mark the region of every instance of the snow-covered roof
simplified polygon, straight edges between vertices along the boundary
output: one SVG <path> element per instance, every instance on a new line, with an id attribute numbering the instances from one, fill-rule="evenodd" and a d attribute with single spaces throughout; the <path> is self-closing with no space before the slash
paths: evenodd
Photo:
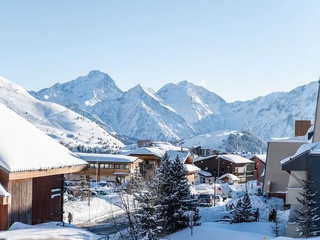
<path id="1" fill-rule="evenodd" d="M 181 152 L 180 150 L 170 150 L 168 151 L 167 152 L 167 153 L 169 157 L 169 159 L 173 161 L 178 156 L 181 161 L 181 162 L 185 162 L 185 161 L 190 154 L 190 152 L 189 151 L 185 151 Z"/>
<path id="2" fill-rule="evenodd" d="M 221 154 L 223 155 L 219 155 L 219 157 L 225 160 L 235 164 L 241 164 L 252 163 L 254 162 L 248 159 L 237 155 L 231 154 Z"/>
<path id="3" fill-rule="evenodd" d="M 253 155 L 256 157 L 262 161 L 262 162 L 266 163 L 266 154 L 255 154 L 257 155 Z"/>
<path id="4" fill-rule="evenodd" d="M 156 141 L 154 142 L 153 142 L 150 144 L 154 147 L 162 148 L 163 149 L 168 151 L 171 150 L 180 151 L 181 149 L 181 147 L 179 146 L 175 146 L 170 143 L 166 142 Z M 184 150 L 187 150 L 187 148 L 184 148 Z"/>
<path id="5" fill-rule="evenodd" d="M 164 156 L 165 152 L 168 152 L 169 156 L 173 156 L 174 154 L 174 159 L 177 155 L 177 152 L 188 152 L 188 149 L 183 149 L 180 147 L 176 146 L 173 145 L 167 142 L 150 142 L 151 146 L 149 147 L 141 147 L 139 148 L 137 144 L 134 144 L 123 147 L 120 151 L 120 154 L 133 155 L 154 155 L 160 157 L 160 158 Z M 184 155 L 179 153 L 179 158 L 184 160 L 185 159 Z M 169 154 L 169 153 L 173 153 L 171 154 Z"/>
<path id="6" fill-rule="evenodd" d="M 212 174 L 210 172 L 202 170 L 201 170 L 197 173 L 205 177 L 212 177 Z"/>
<path id="7" fill-rule="evenodd" d="M 9 172 L 14 172 L 38 170 L 44 170 L 82 165 L 86 165 L 88 164 L 73 153 L 30 123 L 2 104 L 0 104 L 0 168 L 1 168 Z"/>
<path id="8" fill-rule="evenodd" d="M 184 167 L 185 168 L 187 172 L 196 172 L 200 171 L 200 168 L 192 164 L 185 164 Z"/>
<path id="9" fill-rule="evenodd" d="M 208 159 L 218 156 L 216 155 L 211 155 L 209 156 L 204 156 L 206 157 L 201 156 L 194 158 L 194 162 L 196 162 Z"/>
<path id="10" fill-rule="evenodd" d="M 87 161 L 94 162 L 92 161 L 105 162 L 116 162 L 127 163 L 131 163 L 139 159 L 138 157 L 128 156 L 122 155 L 108 154 L 104 154 L 86 153 L 77 153 L 78 156 L 84 160 Z"/>
<path id="11" fill-rule="evenodd" d="M 127 152 L 128 155 L 154 155 L 160 158 L 163 157 L 166 151 L 166 150 L 161 148 L 155 147 L 143 147 L 141 148 L 140 148 Z"/>
<path id="12" fill-rule="evenodd" d="M 0 197 L 6 197 L 10 196 L 10 193 L 7 192 L 1 184 L 0 185 Z"/>
<path id="13" fill-rule="evenodd" d="M 220 177 L 219 178 L 220 180 L 226 178 L 227 176 L 227 178 L 232 180 L 235 181 L 239 181 L 240 179 L 236 176 L 232 174 L 228 173 L 227 173 L 225 174 L 224 174 Z"/>
<path id="14" fill-rule="evenodd" d="M 308 143 L 301 145 L 298 149 L 295 154 L 280 161 L 280 164 L 284 164 L 294 158 L 308 151 L 310 151 L 309 155 L 310 154 L 319 154 L 320 152 L 320 143 L 318 142 L 314 142 L 316 143 Z"/>

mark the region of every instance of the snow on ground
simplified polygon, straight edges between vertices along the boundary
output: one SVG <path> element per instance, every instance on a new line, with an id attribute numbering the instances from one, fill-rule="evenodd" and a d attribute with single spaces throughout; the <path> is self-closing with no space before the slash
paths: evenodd
<path id="1" fill-rule="evenodd" d="M 120 202 L 118 194 L 110 194 L 110 195 L 98 197 L 90 197 L 90 207 L 88 200 L 80 201 L 69 201 L 65 203 L 64 210 L 65 212 L 64 217 L 64 221 L 67 222 L 67 216 L 70 211 L 73 217 L 73 224 L 80 225 L 91 224 L 95 222 L 98 222 L 106 218 L 106 216 L 113 216 L 111 214 L 118 215 L 124 212 L 117 206 L 117 202 Z"/>
<path id="2" fill-rule="evenodd" d="M 259 208 L 260 212 L 260 222 L 238 223 L 231 224 L 226 221 L 218 221 L 223 219 L 223 215 L 226 209 L 226 204 L 230 204 L 235 200 L 231 199 L 227 199 L 226 203 L 217 206 L 200 208 L 201 221 L 201 225 L 194 227 L 191 234 L 191 229 L 187 228 L 164 238 L 161 240 L 205 240 L 210 239 L 225 240 L 291 240 L 291 238 L 284 237 L 285 231 L 285 226 L 288 216 L 288 210 L 283 210 L 283 200 L 276 198 L 272 198 L 266 199 L 261 196 L 250 196 L 251 203 L 254 208 Z M 0 232 L 0 239 L 93 239 L 101 239 L 101 235 L 96 235 L 76 226 L 67 224 L 63 227 L 61 223 L 53 222 L 49 223 L 36 225 L 31 226 L 19 223 L 15 223 L 9 231 L 4 231 Z M 88 200 L 80 201 L 68 201 L 65 206 L 65 212 L 73 212 L 74 220 L 73 224 L 78 225 L 91 223 L 91 225 L 105 219 L 110 215 L 110 211 L 116 213 L 121 213 L 116 205 L 119 200 L 118 195 L 114 193 L 106 196 L 96 197 L 92 197 L 90 201 L 90 208 L 88 205 Z M 273 230 L 274 223 L 268 222 L 268 215 L 271 208 L 277 208 L 280 224 L 280 231 L 281 237 L 275 237 Z M 320 240 L 320 237 L 309 238 L 315 240 Z M 108 239 L 113 240 L 113 235 Z M 107 222 L 111 220 L 104 220 Z"/>
<path id="3" fill-rule="evenodd" d="M 30 239 L 66 239 L 64 240 L 71 239 L 87 239 L 98 240 L 102 237 L 97 235 L 83 229 L 67 224 L 63 226 L 58 222 L 52 222 L 35 225 L 30 226 L 22 223 L 16 222 L 11 227 L 9 231 L 0 231 L 0 239 L 25 239 L 23 240 Z"/>

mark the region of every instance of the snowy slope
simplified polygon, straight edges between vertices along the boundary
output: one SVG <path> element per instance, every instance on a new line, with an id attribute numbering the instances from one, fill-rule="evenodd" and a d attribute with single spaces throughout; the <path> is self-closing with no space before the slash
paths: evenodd
<path id="1" fill-rule="evenodd" d="M 40 101 L 31 96 L 25 89 L 1 77 L 0 78 L 0 102 L 36 126 L 50 136 L 70 148 L 74 148 L 83 144 L 87 148 L 94 148 L 113 151 L 123 146 L 123 143 L 113 137 L 112 134 L 107 131 L 96 123 L 66 108 L 55 103 L 45 102 Z"/>
<path id="2" fill-rule="evenodd" d="M 235 129 L 247 130 L 260 136 L 265 139 L 270 139 L 276 137 L 294 137 L 294 120 L 314 120 L 316 107 L 318 84 L 317 82 L 311 82 L 310 84 L 299 87 L 289 92 L 278 92 L 270 94 L 264 97 L 260 97 L 247 102 L 238 102 L 231 104 L 229 109 L 225 113 L 225 129 L 232 127 Z"/>

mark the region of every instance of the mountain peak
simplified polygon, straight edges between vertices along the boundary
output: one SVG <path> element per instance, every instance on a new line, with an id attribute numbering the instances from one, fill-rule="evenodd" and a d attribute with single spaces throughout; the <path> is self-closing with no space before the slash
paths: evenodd
<path id="1" fill-rule="evenodd" d="M 179 81 L 178 86 L 180 86 L 185 87 L 190 85 L 194 85 L 186 80 L 184 80 L 180 82 Z"/>
<path id="2" fill-rule="evenodd" d="M 111 78 L 110 77 L 108 74 L 104 73 L 99 70 L 93 70 L 89 72 L 87 76 L 89 78 L 93 78 L 95 79 L 100 76 Z"/>
<path id="3" fill-rule="evenodd" d="M 113 79 L 109 75 L 98 70 L 91 70 L 87 76 L 81 76 L 72 81 L 66 82 L 62 84 L 55 84 L 53 87 L 44 89 L 36 93 L 35 97 L 41 100 L 48 101 L 54 101 L 67 107 L 72 109 L 75 104 L 85 109 L 88 107 L 91 107 L 100 102 L 106 99 L 115 99 L 120 96 L 122 92 L 116 85 Z M 71 103 L 71 105 L 67 105 L 64 103 Z"/>

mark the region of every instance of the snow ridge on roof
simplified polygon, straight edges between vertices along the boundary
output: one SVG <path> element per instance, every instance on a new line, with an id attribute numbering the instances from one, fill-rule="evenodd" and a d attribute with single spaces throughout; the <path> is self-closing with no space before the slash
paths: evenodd
<path id="1" fill-rule="evenodd" d="M 266 163 L 266 154 L 255 154 L 257 155 L 253 155 L 255 156 L 263 162 Z"/>
<path id="2" fill-rule="evenodd" d="M 318 142 L 314 142 L 316 143 L 308 143 L 301 145 L 298 149 L 295 154 L 280 161 L 280 164 L 284 164 L 293 158 L 294 158 L 308 151 L 310 151 L 310 154 L 319 154 L 320 152 L 320 143 Z"/>
<path id="3" fill-rule="evenodd" d="M 184 167 L 186 171 L 190 173 L 191 172 L 199 172 L 201 169 L 198 167 L 192 164 L 185 164 Z"/>
<path id="4" fill-rule="evenodd" d="M 66 167 L 70 167 L 78 165 L 86 165 L 88 164 L 73 153 L 30 123 L 2 104 L 0 104 L 0 133 L 0 167 L 6 171 L 10 172 L 14 172 L 38 170 L 46 170 Z"/>
<path id="5" fill-rule="evenodd" d="M 212 177 L 212 174 L 210 172 L 203 170 L 201 170 L 197 173 L 199 174 L 206 177 Z"/>
<path id="6" fill-rule="evenodd" d="M 198 162 L 204 160 L 216 157 L 219 157 L 224 160 L 237 164 L 243 164 L 250 163 L 254 162 L 248 159 L 237 155 L 231 154 L 222 154 L 220 155 L 214 155 L 202 157 L 197 157 L 194 161 L 194 162 Z"/>
<path id="7" fill-rule="evenodd" d="M 167 150 L 161 149 L 163 148 L 151 147 L 143 147 L 141 148 L 140 148 L 127 152 L 127 154 L 132 155 L 154 155 L 160 158 L 163 157 L 166 151 Z"/>
<path id="8" fill-rule="evenodd" d="M 223 154 L 218 156 L 221 156 L 219 157 L 225 160 L 229 161 L 233 163 L 237 164 L 250 163 L 254 162 L 248 159 L 237 155 L 231 154 Z"/>
<path id="9" fill-rule="evenodd" d="M 85 153 L 77 153 L 77 155 L 81 158 L 86 161 L 90 161 L 107 162 L 124 162 L 131 163 L 137 160 L 138 158 L 139 157 L 127 156 L 123 155 L 107 154 L 103 154 Z"/>

